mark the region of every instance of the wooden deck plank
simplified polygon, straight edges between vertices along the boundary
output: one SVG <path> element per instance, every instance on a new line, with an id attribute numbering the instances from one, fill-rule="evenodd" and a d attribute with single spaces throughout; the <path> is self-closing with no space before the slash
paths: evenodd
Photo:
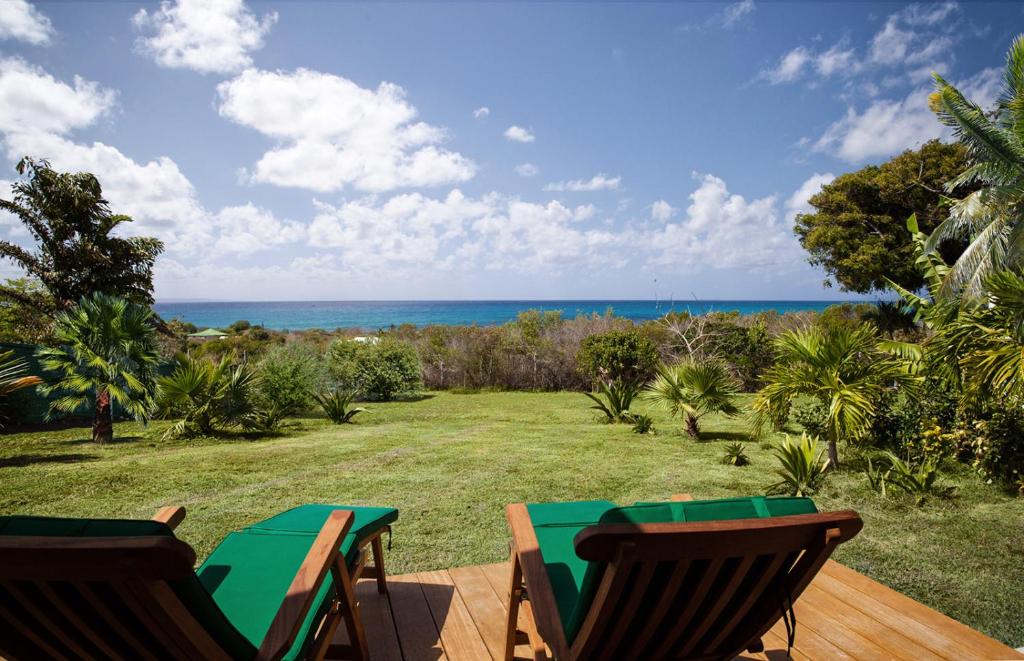
<path id="1" fill-rule="evenodd" d="M 447 657 L 441 643 L 439 633 L 417 575 L 388 576 L 389 599 L 403 656 L 408 661 L 445 661 Z"/>
<path id="2" fill-rule="evenodd" d="M 850 660 L 854 658 L 838 646 L 815 631 L 803 626 L 798 623 L 798 629 L 794 644 L 794 649 L 792 653 L 795 659 L 798 654 L 811 659 L 833 659 Z M 774 635 L 780 641 L 779 648 L 785 651 L 787 634 L 783 623 L 780 619 L 772 628 L 769 633 Z"/>
<path id="3" fill-rule="evenodd" d="M 361 619 L 366 633 L 370 657 L 376 661 L 402 661 L 403 657 L 388 597 L 378 593 L 375 579 L 367 579 L 358 582 L 355 589 Z M 339 627 L 339 631 L 347 638 L 345 627 Z"/>
<path id="4" fill-rule="evenodd" d="M 480 569 L 485 576 L 499 600 L 502 610 L 502 624 L 507 611 L 507 604 L 509 596 L 510 567 L 508 563 L 497 563 L 486 565 L 481 565 Z M 516 657 L 522 659 L 533 659 L 531 646 L 525 642 L 516 645 Z M 519 630 L 525 630 L 526 625 L 524 613 L 521 609 L 517 622 Z"/>
<path id="5" fill-rule="evenodd" d="M 448 571 L 440 570 L 417 574 L 439 634 L 441 643 L 448 659 L 452 661 L 466 660 L 475 661 L 492 658 L 473 620 Z"/>
<path id="6" fill-rule="evenodd" d="M 449 574 L 465 604 L 474 623 L 493 659 L 502 659 L 504 655 L 506 606 L 502 604 L 482 570 L 477 566 L 449 569 Z"/>
<path id="7" fill-rule="evenodd" d="M 1024 658 L 1019 652 L 951 618 L 834 561 L 828 561 L 821 572 L 838 580 L 850 588 L 856 589 L 871 598 L 901 612 L 934 631 L 939 637 L 965 645 L 975 658 L 1001 658 L 1005 659 Z"/>

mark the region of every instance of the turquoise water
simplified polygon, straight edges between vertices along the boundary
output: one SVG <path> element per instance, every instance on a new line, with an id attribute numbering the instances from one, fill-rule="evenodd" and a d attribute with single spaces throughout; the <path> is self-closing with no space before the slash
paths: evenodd
<path id="1" fill-rule="evenodd" d="M 357 301 L 253 302 L 179 302 L 157 303 L 154 308 L 165 319 L 179 318 L 202 327 L 225 327 L 238 320 L 244 320 L 273 329 L 284 330 L 355 328 L 374 330 L 400 324 L 493 325 L 514 320 L 519 312 L 531 309 L 560 310 L 568 318 L 578 314 L 603 313 L 610 308 L 616 315 L 639 321 L 658 318 L 670 311 L 688 311 L 694 314 L 716 311 L 722 312 L 737 311 L 744 314 L 773 310 L 780 312 L 811 310 L 819 311 L 841 301 L 750 301 L 730 300 L 686 302 L 627 300 L 598 300 L 525 301 Z"/>

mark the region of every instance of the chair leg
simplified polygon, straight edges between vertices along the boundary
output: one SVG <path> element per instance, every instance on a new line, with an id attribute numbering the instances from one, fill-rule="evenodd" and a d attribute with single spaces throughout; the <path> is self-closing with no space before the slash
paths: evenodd
<path id="1" fill-rule="evenodd" d="M 513 547 L 510 560 L 511 570 L 508 607 L 507 612 L 506 624 L 505 661 L 513 661 L 518 635 L 518 617 L 522 594 L 522 571 L 518 555 Z"/>
<path id="2" fill-rule="evenodd" d="M 344 557 L 339 555 L 338 563 L 334 569 L 335 580 L 338 593 L 337 597 L 342 618 L 345 624 L 350 644 L 350 652 L 356 661 L 367 661 L 369 657 L 368 644 L 355 599 L 353 584 L 349 576 Z"/>
<path id="3" fill-rule="evenodd" d="M 377 588 L 378 594 L 387 594 L 387 587 L 385 573 L 384 556 L 381 538 L 381 534 L 379 534 L 372 540 L 372 549 L 375 569 L 376 573 Z"/>

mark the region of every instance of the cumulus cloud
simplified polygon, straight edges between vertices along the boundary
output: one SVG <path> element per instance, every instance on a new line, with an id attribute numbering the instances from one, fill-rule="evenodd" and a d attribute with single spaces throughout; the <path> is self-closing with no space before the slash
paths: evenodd
<path id="1" fill-rule="evenodd" d="M 274 247 L 299 241 L 306 237 L 306 227 L 295 221 L 277 219 L 271 211 L 248 203 L 240 206 L 231 206 L 221 209 L 213 218 L 213 223 L 218 231 L 218 237 L 214 246 L 214 251 L 247 255 Z"/>
<path id="2" fill-rule="evenodd" d="M 34 45 L 49 45 L 54 32 L 50 19 L 26 0 L 5 0 L 0 15 L 0 39 L 8 39 L 24 41 Z"/>
<path id="3" fill-rule="evenodd" d="M 75 75 L 72 86 L 58 80 L 40 68 L 16 58 L 0 59 L 0 131 L 11 133 L 49 132 L 64 134 L 71 130 L 91 125 L 100 117 L 112 111 L 116 100 L 116 93 Z"/>
<path id="4" fill-rule="evenodd" d="M 531 143 L 535 141 L 535 136 L 530 130 L 516 125 L 512 125 L 505 130 L 504 135 L 507 140 L 524 143 Z"/>
<path id="5" fill-rule="evenodd" d="M 814 151 L 828 152 L 850 163 L 856 163 L 871 158 L 888 156 L 919 145 L 931 139 L 949 137 L 949 131 L 939 123 L 928 107 L 929 89 L 921 86 L 902 99 L 878 99 L 859 111 L 850 106 L 845 117 L 833 123 L 811 146 Z M 969 98 L 985 108 L 991 108 L 997 96 L 1000 82 L 998 69 L 992 68 L 983 70 L 969 79 L 958 84 L 958 88 Z"/>
<path id="6" fill-rule="evenodd" d="M 800 249 L 789 229 L 778 222 L 777 199 L 775 195 L 747 201 L 743 196 L 730 193 L 724 181 L 712 175 L 695 175 L 700 185 L 690 196 L 690 203 L 683 217 L 644 234 L 640 240 L 654 252 L 648 259 L 648 265 L 686 271 L 710 266 L 719 269 L 739 267 L 750 270 L 776 271 L 800 262 Z"/>
<path id="7" fill-rule="evenodd" d="M 678 210 L 670 205 L 666 200 L 658 200 L 651 205 L 650 208 L 651 219 L 656 221 L 663 222 L 667 221 L 673 217 Z"/>
<path id="8" fill-rule="evenodd" d="M 515 166 L 516 173 L 524 177 L 532 177 L 537 176 L 540 172 L 540 168 L 536 165 L 532 163 L 523 163 Z"/>
<path id="9" fill-rule="evenodd" d="M 551 182 L 544 187 L 545 191 L 570 192 L 589 192 L 603 190 L 618 190 L 621 183 L 621 176 L 610 177 L 604 173 L 600 173 L 587 180 L 578 180 Z"/>
<path id="10" fill-rule="evenodd" d="M 341 190 L 349 186 L 364 191 L 381 192 L 403 187 L 422 187 L 465 181 L 475 176 L 476 164 L 465 156 L 438 146 L 448 137 L 444 129 L 416 120 L 417 110 L 406 100 L 403 88 L 384 81 L 374 90 L 364 88 L 343 77 L 305 69 L 289 72 L 249 69 L 235 78 L 217 85 L 220 115 L 276 140 L 278 144 L 260 158 L 251 171 L 251 181 L 303 188 L 321 192 Z"/>
<path id="11" fill-rule="evenodd" d="M 137 49 L 153 58 L 158 65 L 169 68 L 187 68 L 203 73 L 230 73 L 252 65 L 250 53 L 263 47 L 264 39 L 278 18 L 275 12 L 268 13 L 259 18 L 250 11 L 242 0 L 177 0 L 173 2 L 164 0 L 156 10 L 140 9 L 133 17 L 133 24 L 146 35 L 136 41 Z"/>
<path id="12" fill-rule="evenodd" d="M 815 173 L 806 180 L 801 185 L 787 200 L 785 204 L 786 219 L 791 225 L 797 215 L 812 212 L 814 208 L 808 203 L 811 197 L 821 191 L 823 186 L 833 181 L 836 177 L 831 173 Z"/>
<path id="13" fill-rule="evenodd" d="M 473 117 L 476 119 L 483 119 L 489 116 L 491 110 L 486 106 L 482 106 L 473 111 Z"/>

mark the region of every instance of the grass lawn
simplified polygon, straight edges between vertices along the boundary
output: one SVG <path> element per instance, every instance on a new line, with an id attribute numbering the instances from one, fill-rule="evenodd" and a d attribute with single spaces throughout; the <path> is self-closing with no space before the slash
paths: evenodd
<path id="1" fill-rule="evenodd" d="M 388 569 L 394 573 L 499 561 L 507 558 L 507 532 L 502 508 L 509 502 L 606 498 L 621 503 L 664 498 L 683 490 L 700 497 L 761 494 L 773 480 L 774 457 L 755 442 L 746 443 L 752 466 L 737 468 L 720 464 L 726 442 L 746 439 L 747 419 L 706 418 L 702 442 L 688 440 L 663 412 L 654 411 L 658 435 L 634 435 L 626 425 L 602 425 L 578 393 L 434 393 L 418 401 L 370 405 L 372 413 L 359 416 L 357 425 L 335 426 L 318 417 L 291 421 L 283 436 L 265 439 L 162 440 L 167 423 L 116 425 L 117 443 L 103 447 L 90 443 L 88 428 L 0 436 L 0 514 L 21 513 L 70 516 L 149 517 L 162 505 L 183 504 L 190 513 L 178 532 L 203 558 L 226 533 L 293 506 L 309 502 L 394 505 L 401 509 Z M 859 472 L 836 472 L 816 499 L 821 509 L 853 508 L 867 523 L 859 538 L 839 549 L 839 560 L 1012 646 L 1024 645 L 1024 621 L 1019 614 L 1024 595 L 1024 499 L 1009 497 L 984 484 L 964 467 L 945 478 L 959 490 L 951 501 L 931 501 L 921 508 L 902 498 L 879 499 Z"/>

